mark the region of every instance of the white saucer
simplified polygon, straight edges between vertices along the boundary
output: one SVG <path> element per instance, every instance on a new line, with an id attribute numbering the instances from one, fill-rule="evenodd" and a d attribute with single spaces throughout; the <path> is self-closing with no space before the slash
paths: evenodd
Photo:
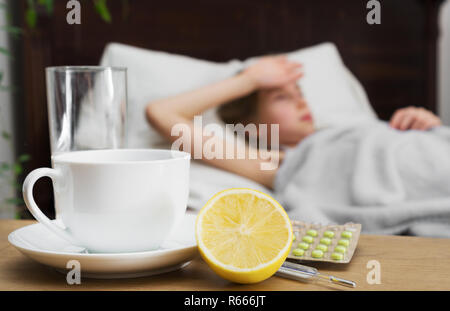
<path id="1" fill-rule="evenodd" d="M 124 278 L 154 275 L 179 269 L 189 264 L 198 254 L 195 236 L 195 214 L 187 213 L 175 232 L 164 242 L 160 249 L 151 251 L 128 253 L 84 253 L 84 249 L 74 246 L 55 235 L 40 223 L 26 226 L 16 230 L 9 234 L 8 241 L 25 255 L 40 263 L 54 268 L 63 273 L 67 272 L 66 266 L 69 260 L 75 260 L 80 261 L 81 277 L 96 278 Z"/>

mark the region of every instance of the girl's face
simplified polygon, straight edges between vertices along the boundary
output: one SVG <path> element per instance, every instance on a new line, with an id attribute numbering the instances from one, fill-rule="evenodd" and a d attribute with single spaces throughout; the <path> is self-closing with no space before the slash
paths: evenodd
<path id="1" fill-rule="evenodd" d="M 292 146 L 297 144 L 304 138 L 314 132 L 314 125 L 313 118 L 301 91 L 296 83 L 292 83 L 282 87 L 259 91 L 258 98 L 258 122 L 268 124 L 279 124 L 279 141 L 280 145 Z"/>

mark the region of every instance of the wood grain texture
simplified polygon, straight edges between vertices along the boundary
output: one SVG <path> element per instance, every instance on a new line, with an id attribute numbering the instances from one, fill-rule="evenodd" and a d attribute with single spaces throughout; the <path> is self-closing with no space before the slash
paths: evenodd
<path id="1" fill-rule="evenodd" d="M 55 14 L 50 18 L 43 7 L 38 12 L 38 27 L 25 31 L 22 49 L 16 53 L 23 60 L 22 73 L 24 84 L 20 87 L 25 91 L 23 109 L 18 119 L 25 142 L 19 145 L 19 153 L 30 153 L 32 158 L 25 173 L 37 167 L 50 166 L 50 155 L 44 73 L 45 66 L 66 65 L 97 65 L 105 45 L 113 41 L 150 49 L 165 51 L 213 61 L 225 61 L 236 58 L 243 59 L 251 56 L 290 51 L 327 41 L 335 42 L 346 65 L 362 83 L 374 108 L 381 119 L 388 120 L 396 109 L 407 106 L 423 106 L 431 110 L 436 111 L 436 41 L 438 34 L 437 19 L 438 9 L 442 0 L 424 0 L 382 1 L 381 25 L 370 25 L 366 23 L 367 1 L 355 0 L 338 1 L 318 0 L 214 0 L 169 0 L 161 1 L 133 0 L 133 1 L 108 1 L 113 20 L 111 24 L 104 23 L 95 11 L 90 1 L 82 4 L 81 25 L 67 25 L 65 1 L 55 1 Z M 51 187 L 49 181 L 39 181 L 36 200 L 48 215 L 53 215 Z M 12 2 L 19 12 L 18 16 L 24 16 L 26 0 Z"/>
<path id="2" fill-rule="evenodd" d="M 287 291 L 332 290 L 354 290 L 320 283 L 303 283 L 274 276 L 260 283 L 251 285 L 242 285 L 234 284 L 222 279 L 213 272 L 200 257 L 196 259 L 184 269 L 156 276 L 129 279 L 113 280 L 103 280 L 82 278 L 81 285 L 67 285 L 65 275 L 37 263 L 26 257 L 7 242 L 7 235 L 14 230 L 35 222 L 20 220 L 0 220 L 0 290 L 153 290 L 177 291 L 182 290 L 212 290 Z M 358 282 L 356 290 L 450 290 L 450 239 L 436 239 L 416 237 L 361 235 L 357 249 L 350 264 L 307 263 L 317 268 L 322 272 Z M 378 260 L 381 265 L 381 285 L 369 285 L 366 280 L 368 270 L 366 266 L 369 260 Z"/>

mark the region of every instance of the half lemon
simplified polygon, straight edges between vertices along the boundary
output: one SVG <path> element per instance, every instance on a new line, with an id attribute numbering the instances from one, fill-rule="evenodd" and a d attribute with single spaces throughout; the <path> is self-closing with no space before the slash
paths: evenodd
<path id="1" fill-rule="evenodd" d="M 293 239 L 292 225 L 286 212 L 278 202 L 268 195 L 260 191 L 244 188 L 234 188 L 219 192 L 206 203 L 199 213 L 196 220 L 196 237 L 199 250 L 202 257 L 209 266 L 220 276 L 230 281 L 238 283 L 256 283 L 267 279 L 277 271 L 285 260 L 290 250 Z"/>

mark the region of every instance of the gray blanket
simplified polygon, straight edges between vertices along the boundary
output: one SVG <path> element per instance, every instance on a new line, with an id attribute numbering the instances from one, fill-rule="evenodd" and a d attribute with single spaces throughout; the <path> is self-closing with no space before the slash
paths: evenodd
<path id="1" fill-rule="evenodd" d="M 361 223 L 364 232 L 378 234 L 402 234 L 450 238 L 450 127 L 439 127 L 429 131 L 400 131 L 390 128 L 385 122 L 375 122 L 369 124 L 322 130 L 308 137 L 296 147 L 288 151 L 275 179 L 275 196 L 286 209 L 291 218 L 311 222 L 342 224 L 349 221 Z"/>

